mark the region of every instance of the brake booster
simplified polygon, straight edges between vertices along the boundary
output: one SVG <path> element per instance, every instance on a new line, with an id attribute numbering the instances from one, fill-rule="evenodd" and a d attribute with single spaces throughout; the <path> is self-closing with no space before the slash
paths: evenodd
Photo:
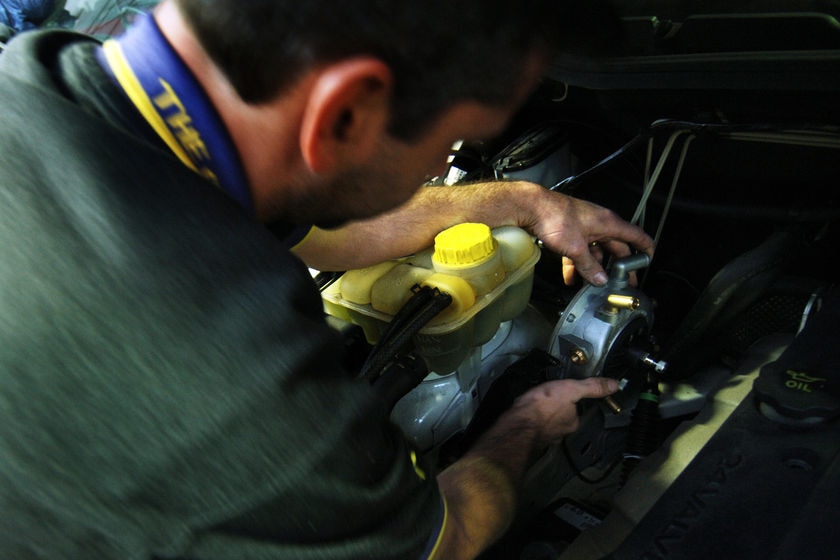
<path id="1" fill-rule="evenodd" d="M 650 332 L 654 318 L 653 302 L 646 294 L 631 284 L 631 273 L 647 267 L 651 259 L 645 254 L 637 254 L 616 260 L 610 268 L 608 282 L 603 286 L 587 285 L 578 292 L 562 313 L 551 337 L 549 353 L 560 362 L 560 377 L 580 379 L 595 376 L 613 377 L 631 384 L 622 394 L 631 395 L 640 380 L 632 373 L 646 368 L 660 374 L 667 365 L 652 358 Z M 627 403 L 621 403 L 617 397 L 605 401 L 615 414 L 622 411 Z"/>

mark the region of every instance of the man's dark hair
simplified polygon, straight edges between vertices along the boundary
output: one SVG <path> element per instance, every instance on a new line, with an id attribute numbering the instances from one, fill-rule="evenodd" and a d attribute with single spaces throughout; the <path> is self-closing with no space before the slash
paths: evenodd
<path id="1" fill-rule="evenodd" d="M 509 3 L 480 0 L 179 0 L 175 1 L 204 48 L 246 102 L 257 103 L 274 97 L 316 62 L 328 62 L 359 54 L 371 54 L 386 62 L 394 74 L 393 118 L 390 126 L 392 134 L 408 140 L 421 134 L 424 126 L 454 101 L 470 99 L 491 104 L 509 101 L 522 72 L 522 64 L 529 55 L 542 49 L 548 53 L 569 28 L 569 2 L 562 0 L 515 0 Z M 584 5 L 592 0 L 580 0 Z"/>

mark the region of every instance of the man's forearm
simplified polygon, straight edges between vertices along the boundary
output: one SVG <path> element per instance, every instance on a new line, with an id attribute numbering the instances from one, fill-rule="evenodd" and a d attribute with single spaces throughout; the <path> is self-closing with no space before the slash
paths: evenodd
<path id="1" fill-rule="evenodd" d="M 495 182 L 470 185 L 446 187 L 423 187 L 405 204 L 389 212 L 368 220 L 353 222 L 339 229 L 327 231 L 315 229 L 296 250 L 308 266 L 321 270 L 345 270 L 367 266 L 413 253 L 431 245 L 436 234 L 450 226 L 469 221 L 479 221 L 493 227 L 504 225 L 519 225 L 524 213 L 514 202 L 538 190 L 536 185 L 518 182 Z"/>
<path id="2" fill-rule="evenodd" d="M 532 421 L 520 411 L 509 411 L 487 432 L 467 454 L 438 475 L 438 485 L 447 503 L 448 518 L 435 558 L 467 559 L 473 558 L 503 534 L 513 519 L 516 510 L 519 487 L 532 458 L 541 447 L 537 442 L 537 431 Z"/>
<path id="3" fill-rule="evenodd" d="M 468 559 L 476 556 L 504 532 L 512 520 L 516 510 L 517 495 L 527 469 L 541 450 L 577 429 L 579 420 L 576 405 L 583 398 L 602 398 L 617 391 L 616 381 L 608 378 L 594 377 L 583 380 L 557 380 L 544 383 L 527 391 L 499 419 L 462 458 L 437 476 L 439 487 L 448 504 L 450 514 L 435 559 Z"/>

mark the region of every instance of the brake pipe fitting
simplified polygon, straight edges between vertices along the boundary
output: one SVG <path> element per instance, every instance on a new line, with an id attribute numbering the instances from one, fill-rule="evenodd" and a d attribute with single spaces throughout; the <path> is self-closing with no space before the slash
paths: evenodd
<path id="1" fill-rule="evenodd" d="M 626 309 L 635 310 L 639 308 L 642 303 L 638 297 L 627 295 L 611 294 L 607 296 L 607 303 L 616 308 L 621 309 Z"/>
<path id="2" fill-rule="evenodd" d="M 602 399 L 605 404 L 608 408 L 613 414 L 620 414 L 623 410 L 623 406 L 615 399 L 613 395 L 608 395 Z M 618 391 L 622 391 L 628 383 L 628 379 L 624 378 L 617 381 L 618 387 Z"/>

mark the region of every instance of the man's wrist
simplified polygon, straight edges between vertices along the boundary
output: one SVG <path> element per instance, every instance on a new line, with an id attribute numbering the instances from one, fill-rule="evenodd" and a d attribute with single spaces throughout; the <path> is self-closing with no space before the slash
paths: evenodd
<path id="1" fill-rule="evenodd" d="M 476 443 L 465 458 L 476 457 L 481 457 L 491 461 L 507 472 L 515 488 L 518 488 L 524 473 L 535 457 L 539 455 L 545 446 L 541 439 L 538 418 L 534 411 L 525 406 L 514 406 L 503 413 L 496 422 Z"/>
<path id="2" fill-rule="evenodd" d="M 540 220 L 539 216 L 542 209 L 545 205 L 542 201 L 549 191 L 540 185 L 532 182 L 524 181 L 512 181 L 507 185 L 507 189 L 512 192 L 506 198 L 505 202 L 512 213 L 511 219 L 514 225 L 530 230 L 537 226 Z"/>

